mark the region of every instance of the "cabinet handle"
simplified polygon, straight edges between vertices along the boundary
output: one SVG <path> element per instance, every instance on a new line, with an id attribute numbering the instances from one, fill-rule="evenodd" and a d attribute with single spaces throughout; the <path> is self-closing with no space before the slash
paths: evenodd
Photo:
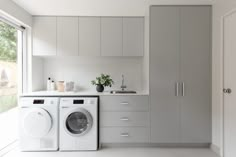
<path id="1" fill-rule="evenodd" d="M 130 119 L 127 117 L 123 117 L 119 119 L 122 121 L 128 121 Z"/>
<path id="2" fill-rule="evenodd" d="M 176 82 L 175 85 L 175 96 L 179 96 L 179 82 Z"/>
<path id="3" fill-rule="evenodd" d="M 182 82 L 182 96 L 185 96 L 185 84 L 186 83 Z"/>
<path id="4" fill-rule="evenodd" d="M 123 137 L 129 137 L 129 133 L 121 133 L 120 136 Z"/>
<path id="5" fill-rule="evenodd" d="M 130 103 L 126 102 L 122 102 L 119 104 L 124 105 L 128 105 Z"/>

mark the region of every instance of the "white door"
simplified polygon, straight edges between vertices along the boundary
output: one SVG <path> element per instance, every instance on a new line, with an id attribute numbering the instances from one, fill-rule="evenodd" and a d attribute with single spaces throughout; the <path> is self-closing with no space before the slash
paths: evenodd
<path id="1" fill-rule="evenodd" d="M 236 12 L 234 12 L 224 18 L 224 157 L 235 157 L 236 155 L 236 102 L 236 69 L 235 71 L 236 64 L 235 66 L 236 60 Z"/>

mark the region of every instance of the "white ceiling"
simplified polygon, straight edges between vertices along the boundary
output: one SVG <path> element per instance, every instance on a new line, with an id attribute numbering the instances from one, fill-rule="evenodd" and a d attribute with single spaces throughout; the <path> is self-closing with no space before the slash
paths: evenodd
<path id="1" fill-rule="evenodd" d="M 144 16 L 147 9 L 148 4 L 210 4 L 213 0 L 11 0 L 13 1 L 23 8 L 28 12 L 33 15 L 46 15 L 79 16 Z"/>
<path id="2" fill-rule="evenodd" d="M 16 3 L 23 8 L 28 12 L 33 15 L 61 15 L 74 16 L 78 15 L 83 16 L 106 16 L 110 15 L 110 16 L 123 14 L 124 15 L 144 15 L 144 6 L 145 0 L 12 0 Z"/>

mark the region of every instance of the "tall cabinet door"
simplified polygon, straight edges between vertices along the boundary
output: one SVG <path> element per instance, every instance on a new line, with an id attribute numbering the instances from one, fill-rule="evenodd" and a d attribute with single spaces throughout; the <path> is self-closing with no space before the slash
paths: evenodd
<path id="1" fill-rule="evenodd" d="M 181 9 L 181 56 L 181 81 L 183 81 L 183 86 L 184 92 L 181 98 L 181 141 L 184 143 L 209 143 L 211 140 L 211 106 L 210 108 L 211 100 L 211 52 L 211 6 L 182 6 Z"/>
<path id="2" fill-rule="evenodd" d="M 150 87 L 151 96 L 150 94 L 151 112 L 151 143 L 178 143 L 180 140 L 180 104 L 179 97 L 177 97 L 177 88 L 176 83 L 179 79 L 180 41 L 180 7 L 156 6 L 151 6 L 150 23 Z"/>

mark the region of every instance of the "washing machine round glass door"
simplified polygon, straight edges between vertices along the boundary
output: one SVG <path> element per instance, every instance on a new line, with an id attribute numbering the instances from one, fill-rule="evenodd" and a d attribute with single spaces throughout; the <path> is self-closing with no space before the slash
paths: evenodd
<path id="1" fill-rule="evenodd" d="M 89 132 L 92 127 L 93 121 L 91 114 L 86 110 L 82 108 L 78 108 L 78 109 L 73 110 L 68 113 L 65 119 L 65 128 L 68 133 L 73 136 L 79 136 L 84 135 Z"/>
<path id="2" fill-rule="evenodd" d="M 48 133 L 52 127 L 52 119 L 49 113 L 45 110 L 41 108 L 32 108 L 34 109 L 29 109 L 26 113 L 23 119 L 23 127 L 25 134 L 31 137 L 36 138 L 41 138 L 48 134 Z"/>

